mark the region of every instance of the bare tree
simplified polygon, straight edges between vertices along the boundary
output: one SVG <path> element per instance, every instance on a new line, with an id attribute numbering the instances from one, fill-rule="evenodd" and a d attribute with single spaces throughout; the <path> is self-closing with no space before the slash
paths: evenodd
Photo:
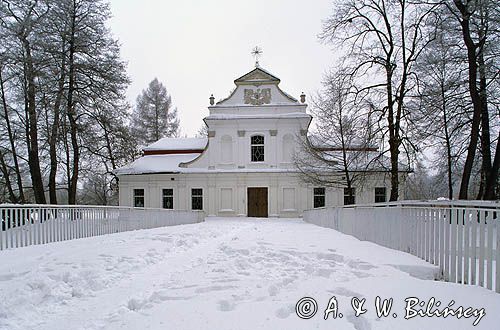
<path id="1" fill-rule="evenodd" d="M 41 41 L 37 32 L 48 11 L 49 7 L 46 3 L 37 1 L 28 2 L 15 0 L 3 0 L 0 4 L 0 21 L 3 32 L 3 37 L 14 47 L 8 55 L 19 63 L 16 69 L 19 75 L 22 79 L 21 87 L 24 100 L 24 109 L 26 116 L 26 136 L 28 160 L 32 184 L 36 202 L 44 204 L 46 200 L 44 192 L 44 187 L 40 162 L 38 110 L 37 109 L 37 85 L 38 71 L 41 60 L 37 55 L 35 50 Z"/>
<path id="2" fill-rule="evenodd" d="M 118 42 L 112 38 L 106 22 L 110 16 L 109 5 L 106 0 L 40 0 L 36 1 L 0 0 L 0 34 L 2 41 L 0 48 L 0 106 L 1 114 L 0 131 L 5 133 L 0 140 L 2 176 L 8 176 L 1 181 L 3 191 L 20 202 L 28 201 L 29 197 L 21 195 L 29 188 L 33 189 L 36 203 L 45 203 L 44 174 L 48 172 L 48 187 L 50 202 L 56 204 L 62 195 L 60 189 L 67 190 L 67 202 L 73 204 L 77 202 L 78 189 L 97 171 L 101 174 L 110 176 L 114 168 L 122 164 L 123 159 L 130 159 L 129 155 L 136 155 L 133 151 L 126 155 L 125 149 L 134 150 L 136 146 L 128 147 L 132 141 L 128 127 L 128 108 L 125 104 L 125 91 L 129 81 L 125 71 L 125 64 L 120 58 Z M 30 182 L 22 183 L 27 180 L 23 172 L 26 163 L 30 171 Z M 17 181 L 18 189 L 14 189 L 13 181 Z M 100 162 L 96 167 L 96 154 Z"/>
<path id="3" fill-rule="evenodd" d="M 0 64 L 0 95 L 3 112 L 0 117 L 4 120 L 6 132 L 5 134 L 8 138 L 10 150 L 6 149 L 10 152 L 12 160 L 15 176 L 17 183 L 17 194 L 14 193 L 14 189 L 11 183 L 7 162 L 5 158 L 4 152 L 0 151 L 1 155 L 2 170 L 10 197 L 10 201 L 14 203 L 18 202 L 23 203 L 25 202 L 24 190 L 18 154 L 15 140 L 16 140 L 9 113 L 9 109 L 5 87 L 5 82 L 3 73 L 4 69 L 4 65 Z M 2 57 L 4 61 L 6 57 Z"/>
<path id="4" fill-rule="evenodd" d="M 369 111 L 364 111 L 362 104 L 357 104 L 353 88 L 352 82 L 342 69 L 328 75 L 323 82 L 323 90 L 314 98 L 312 112 L 314 116 L 315 131 L 309 138 L 301 139 L 301 152 L 297 153 L 294 162 L 301 174 L 302 179 L 306 182 L 328 187 L 345 187 L 352 198 L 353 186 L 361 184 L 364 178 L 364 171 L 368 165 L 367 152 L 375 148 L 369 145 L 373 138 L 370 133 L 368 122 Z"/>
<path id="5" fill-rule="evenodd" d="M 429 41 L 433 39 L 433 34 L 425 31 L 426 21 L 433 18 L 433 14 L 437 4 L 428 4 L 416 5 L 405 0 L 392 1 L 386 0 L 343 0 L 335 3 L 335 13 L 325 21 L 320 39 L 339 45 L 344 52 L 346 61 L 351 64 L 349 75 L 360 85 L 359 93 L 369 92 L 380 115 L 385 122 L 380 128 L 388 142 L 390 155 L 391 189 L 390 200 L 397 200 L 399 196 L 399 177 L 400 155 L 402 147 L 409 153 L 408 148 L 413 148 L 406 124 L 411 118 L 411 113 L 407 112 L 406 104 L 409 94 L 417 85 L 414 67 L 415 62 Z"/>
<path id="6" fill-rule="evenodd" d="M 110 32 L 106 25 L 106 20 L 110 17 L 109 4 L 101 1 L 85 0 L 66 0 L 67 20 L 60 23 L 66 28 L 67 47 L 66 51 L 67 61 L 66 65 L 67 69 L 66 103 L 65 114 L 68 122 L 66 126 L 69 137 L 71 153 L 66 152 L 67 158 L 68 202 L 72 204 L 76 203 L 78 181 L 81 164 L 82 148 L 81 144 L 83 139 L 80 135 L 83 125 L 88 123 L 87 114 L 95 112 L 93 107 L 97 101 L 113 104 L 117 97 L 123 97 L 123 92 L 129 81 L 125 74 L 125 64 L 119 59 L 119 47 L 116 40 L 111 37 Z"/>
<path id="7" fill-rule="evenodd" d="M 208 127 L 204 122 L 201 127 L 198 130 L 196 134 L 196 137 L 202 138 L 203 137 L 208 137 Z"/>
<path id="8" fill-rule="evenodd" d="M 479 142 L 481 146 L 482 162 L 482 170 L 484 182 L 484 186 L 479 195 L 487 199 L 495 199 L 495 189 L 497 185 L 500 156 L 497 151 L 492 164 L 491 146 L 490 117 L 488 106 L 488 86 L 498 79 L 497 47 L 500 35 L 500 10 L 496 1 L 487 0 L 475 1 L 453 0 L 452 4 L 448 0 L 444 3 L 460 24 L 463 42 L 467 55 L 468 77 L 468 87 L 473 109 L 470 136 L 461 182 L 459 198 L 467 200 L 470 179 L 476 154 L 476 149 Z M 500 149 L 498 138 L 496 150 Z M 497 70 L 488 70 L 487 65 Z M 488 65 L 488 59 L 494 63 Z"/>
<path id="9" fill-rule="evenodd" d="M 454 197 L 454 186 L 457 179 L 456 173 L 461 172 L 460 161 L 465 152 L 464 147 L 467 143 L 470 120 L 468 113 L 471 105 L 467 98 L 467 80 L 464 74 L 466 61 L 461 58 L 460 50 L 455 47 L 459 38 L 451 32 L 455 28 L 455 24 L 449 14 L 441 9 L 439 21 L 435 22 L 436 37 L 425 49 L 416 64 L 416 71 L 419 77 L 419 87 L 415 102 L 411 103 L 412 111 L 420 115 L 418 129 L 422 139 L 426 140 L 428 149 L 436 155 L 432 160 L 434 167 L 438 170 L 440 175 L 447 177 L 447 195 L 450 200 Z"/>

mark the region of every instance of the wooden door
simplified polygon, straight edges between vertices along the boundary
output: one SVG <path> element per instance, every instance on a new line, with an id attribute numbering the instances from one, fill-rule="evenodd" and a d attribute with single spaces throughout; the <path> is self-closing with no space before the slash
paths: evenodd
<path id="1" fill-rule="evenodd" d="M 268 188 L 247 188 L 247 201 L 248 217 L 268 217 Z"/>

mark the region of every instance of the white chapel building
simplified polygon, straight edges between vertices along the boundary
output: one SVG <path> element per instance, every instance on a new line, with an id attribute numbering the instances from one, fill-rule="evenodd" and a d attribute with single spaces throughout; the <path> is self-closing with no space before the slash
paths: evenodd
<path id="1" fill-rule="evenodd" d="M 344 188 L 323 188 L 304 183 L 293 161 L 295 153 L 300 146 L 298 138 L 307 136 L 308 128 L 312 118 L 306 111 L 305 95 L 300 95 L 300 102 L 280 89 L 278 78 L 260 67 L 256 68 L 234 81 L 236 87 L 231 95 L 215 104 L 214 97 L 210 98 L 209 114 L 204 120 L 208 128 L 208 138 L 164 138 L 144 148 L 142 156 L 131 164 L 115 171 L 119 179 L 119 205 L 126 206 L 177 209 L 182 210 L 203 210 L 209 216 L 290 217 L 300 217 L 304 210 L 316 207 L 343 205 L 346 201 Z M 348 199 L 350 203 L 369 203 L 386 200 L 389 192 L 390 178 L 386 170 L 373 172 L 362 188 L 355 190 L 354 200 Z"/>

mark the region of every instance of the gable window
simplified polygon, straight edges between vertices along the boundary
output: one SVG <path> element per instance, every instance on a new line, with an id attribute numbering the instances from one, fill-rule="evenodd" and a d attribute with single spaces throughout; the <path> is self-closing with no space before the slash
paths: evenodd
<path id="1" fill-rule="evenodd" d="M 375 190 L 375 203 L 381 203 L 386 202 L 386 187 L 376 187 Z"/>
<path id="2" fill-rule="evenodd" d="M 344 188 L 344 205 L 350 205 L 355 204 L 355 188 Z"/>
<path id="3" fill-rule="evenodd" d="M 162 192 L 162 207 L 165 209 L 173 209 L 173 189 L 169 189 L 163 189 Z"/>
<path id="4" fill-rule="evenodd" d="M 251 136 L 251 161 L 254 162 L 263 162 L 264 160 L 264 136 L 261 135 Z"/>
<path id="5" fill-rule="evenodd" d="M 199 188 L 195 188 L 191 190 L 192 202 L 192 210 L 203 210 L 203 189 Z"/>
<path id="6" fill-rule="evenodd" d="M 325 205 L 325 188 L 314 188 L 313 193 L 314 191 L 314 201 L 313 199 L 314 204 L 314 208 L 318 208 L 326 206 Z"/>
<path id="7" fill-rule="evenodd" d="M 133 192 L 133 197 L 134 207 L 144 207 L 145 203 L 145 198 L 144 189 L 134 189 Z"/>

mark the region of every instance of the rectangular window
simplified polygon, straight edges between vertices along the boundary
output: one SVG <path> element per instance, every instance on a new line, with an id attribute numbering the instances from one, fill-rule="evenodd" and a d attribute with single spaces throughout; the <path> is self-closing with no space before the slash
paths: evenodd
<path id="1" fill-rule="evenodd" d="M 325 188 L 315 188 L 313 189 L 314 197 L 314 208 L 324 207 L 325 205 Z"/>
<path id="2" fill-rule="evenodd" d="M 254 162 L 263 162 L 264 160 L 264 136 L 261 135 L 251 136 L 251 161 Z"/>
<path id="3" fill-rule="evenodd" d="M 386 202 L 386 187 L 376 187 L 375 190 L 375 203 L 381 203 Z"/>
<path id="4" fill-rule="evenodd" d="M 196 188 L 192 189 L 192 210 L 203 210 L 203 190 L 200 188 Z"/>
<path id="5" fill-rule="evenodd" d="M 144 207 L 145 204 L 145 200 L 144 189 L 134 189 L 133 191 L 134 207 Z"/>
<path id="6" fill-rule="evenodd" d="M 164 209 L 173 209 L 173 189 L 163 189 L 162 192 L 162 205 Z"/>
<path id="7" fill-rule="evenodd" d="M 355 188 L 344 188 L 344 205 L 350 205 L 355 204 Z"/>

